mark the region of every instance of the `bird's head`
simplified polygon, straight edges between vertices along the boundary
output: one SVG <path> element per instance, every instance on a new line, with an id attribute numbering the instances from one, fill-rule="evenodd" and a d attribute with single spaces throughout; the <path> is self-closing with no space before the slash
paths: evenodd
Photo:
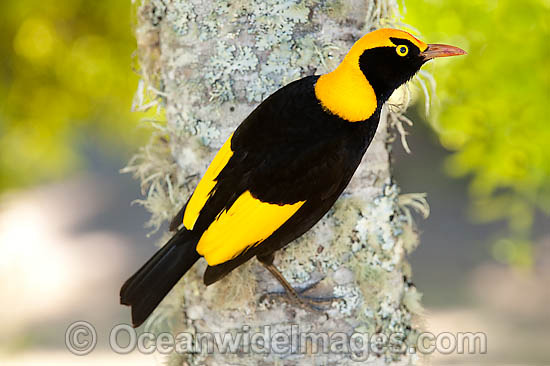
<path id="1" fill-rule="evenodd" d="M 400 30 L 392 29 L 380 29 L 365 35 L 355 43 L 339 66 L 332 72 L 321 76 L 316 83 L 315 90 L 316 95 L 323 107 L 342 118 L 351 122 L 366 120 L 390 97 L 394 90 L 414 76 L 424 63 L 434 58 L 467 54 L 461 49 L 453 46 L 438 44 L 426 44 L 408 33 Z"/>

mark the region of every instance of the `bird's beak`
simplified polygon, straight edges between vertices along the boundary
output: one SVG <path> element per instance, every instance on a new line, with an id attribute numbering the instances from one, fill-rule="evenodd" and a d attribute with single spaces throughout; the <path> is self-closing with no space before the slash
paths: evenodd
<path id="1" fill-rule="evenodd" d="M 442 44 L 429 44 L 427 49 L 419 54 L 423 56 L 425 61 L 431 60 L 431 59 L 440 57 L 444 57 L 464 55 L 468 53 L 460 48 L 448 45 Z"/>

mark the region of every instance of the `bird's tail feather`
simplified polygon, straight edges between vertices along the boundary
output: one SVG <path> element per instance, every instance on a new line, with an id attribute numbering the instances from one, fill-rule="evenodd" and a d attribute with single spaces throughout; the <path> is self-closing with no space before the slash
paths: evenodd
<path id="1" fill-rule="evenodd" d="M 198 237 L 186 229 L 182 229 L 175 234 L 167 243 L 132 276 L 124 283 L 120 291 L 120 300 L 121 304 L 128 305 L 132 307 L 132 322 L 134 327 L 141 325 L 149 316 L 162 300 L 179 280 L 193 265 L 200 257 L 195 249 Z"/>

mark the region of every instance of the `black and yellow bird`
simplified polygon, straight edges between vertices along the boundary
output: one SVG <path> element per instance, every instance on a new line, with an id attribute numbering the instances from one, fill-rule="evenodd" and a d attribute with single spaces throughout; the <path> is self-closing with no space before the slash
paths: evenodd
<path id="1" fill-rule="evenodd" d="M 131 306 L 133 326 L 141 325 L 171 289 L 199 258 L 204 257 L 208 265 L 204 275 L 204 284 L 209 285 L 219 280 L 237 267 L 255 256 L 281 283 L 290 296 L 299 296 L 273 264 L 274 253 L 310 229 L 331 207 L 350 181 L 376 131 L 382 107 L 395 89 L 413 77 L 423 64 L 433 58 L 466 54 L 463 50 L 453 46 L 424 43 L 406 32 L 392 29 L 380 29 L 367 34 L 355 43 L 340 65 L 329 74 L 308 76 L 286 85 L 264 100 L 240 125 L 222 146 L 186 204 L 171 222 L 172 231 L 182 226 L 173 237 L 122 286 L 120 293 L 121 304 Z"/>

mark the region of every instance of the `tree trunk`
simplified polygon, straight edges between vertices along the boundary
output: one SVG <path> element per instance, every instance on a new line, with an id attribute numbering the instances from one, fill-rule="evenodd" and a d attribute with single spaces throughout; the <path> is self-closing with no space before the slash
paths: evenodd
<path id="1" fill-rule="evenodd" d="M 417 245 L 408 210 L 401 205 L 404 201 L 391 177 L 389 148 L 393 135 L 387 126 L 398 121 L 405 106 L 392 111 L 384 108 L 377 134 L 349 186 L 331 210 L 312 230 L 276 254 L 275 264 L 297 289 L 315 285 L 307 294 L 320 297 L 337 297 L 324 312 L 316 313 L 292 306 L 282 297 L 264 297 L 268 293 L 283 291 L 277 282 L 254 258 L 211 287 L 203 286 L 202 277 L 206 264 L 203 259 L 180 281 L 148 323 L 148 327 L 162 329 L 168 324 L 173 333 L 188 332 L 197 336 L 209 332 L 241 334 L 243 341 L 238 350 L 226 352 L 204 348 L 169 356 L 170 365 L 353 365 L 358 357 L 366 358 L 366 354 L 352 351 L 365 350 L 356 336 L 352 349 L 347 342 L 354 332 L 365 340 L 373 335 L 402 338 L 402 344 L 371 351 L 369 361 L 376 365 L 388 363 L 405 364 L 416 362 L 417 356 L 406 351 L 414 346 L 418 332 L 413 315 L 420 310 L 419 295 L 408 280 L 410 276 L 405 256 Z M 154 123 L 158 131 L 127 168 L 140 177 L 148 195 L 142 202 L 152 213 L 151 223 L 157 227 L 170 218 L 186 201 L 221 144 L 258 103 L 280 87 L 303 76 L 328 72 L 340 62 L 355 40 L 367 32 L 398 20 L 398 6 L 393 0 L 201 0 L 144 0 L 137 8 L 137 39 L 142 78 L 134 107 L 142 110 L 157 104 L 165 109 L 167 124 Z M 246 336 L 260 341 L 267 331 L 271 334 L 264 349 L 246 345 Z M 291 345 L 278 347 L 274 336 L 283 337 L 291 332 Z"/>

